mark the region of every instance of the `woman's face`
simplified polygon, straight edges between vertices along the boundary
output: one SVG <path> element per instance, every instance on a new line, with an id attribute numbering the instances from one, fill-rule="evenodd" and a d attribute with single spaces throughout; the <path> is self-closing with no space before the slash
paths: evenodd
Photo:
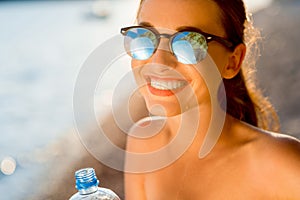
<path id="1" fill-rule="evenodd" d="M 155 115 L 161 115 L 172 116 L 177 115 L 192 107 L 196 104 L 200 106 L 209 105 L 210 101 L 210 96 L 206 84 L 196 68 L 192 65 L 183 64 L 177 61 L 176 57 L 169 51 L 169 39 L 162 38 L 155 54 L 148 59 L 141 61 L 132 59 L 132 66 L 136 80 L 139 86 L 139 90 L 146 102 L 149 111 Z M 173 34 L 181 27 L 185 26 L 198 28 L 204 32 L 223 37 L 225 37 L 225 32 L 222 26 L 219 9 L 217 5 L 213 1 L 207 0 L 144 0 L 137 19 L 139 25 L 150 25 L 154 27 L 161 33 Z M 221 75 L 223 70 L 227 66 L 228 58 L 230 52 L 222 45 L 217 42 L 213 41 L 208 44 L 208 53 L 216 64 Z"/>

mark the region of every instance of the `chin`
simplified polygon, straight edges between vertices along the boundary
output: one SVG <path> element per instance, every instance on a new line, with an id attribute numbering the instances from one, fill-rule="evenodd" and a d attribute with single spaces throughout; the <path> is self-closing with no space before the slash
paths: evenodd
<path id="1" fill-rule="evenodd" d="M 146 100 L 146 103 L 148 111 L 153 115 L 157 116 L 161 116 L 170 117 L 182 114 L 185 111 L 177 104 L 179 103 L 168 103 L 170 102 L 156 103 L 150 102 Z"/>

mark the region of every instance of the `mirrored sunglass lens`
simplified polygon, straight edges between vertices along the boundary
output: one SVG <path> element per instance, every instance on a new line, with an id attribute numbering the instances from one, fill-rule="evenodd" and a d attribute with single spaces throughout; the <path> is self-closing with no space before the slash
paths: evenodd
<path id="1" fill-rule="evenodd" d="M 128 54 L 133 58 L 139 60 L 145 60 L 151 57 L 153 54 L 155 50 L 157 44 L 156 37 L 154 33 L 147 29 L 141 28 L 134 28 L 127 31 L 125 41 L 125 47 Z"/>
<path id="2" fill-rule="evenodd" d="M 208 48 L 205 37 L 201 34 L 196 32 L 190 32 L 186 31 L 188 32 L 182 32 L 175 36 L 172 41 L 172 49 L 179 62 L 183 63 L 184 64 L 195 64 L 202 60 L 206 57 L 207 53 L 207 48 Z"/>
<path id="3" fill-rule="evenodd" d="M 175 53 L 175 57 L 176 55 L 178 61 L 184 64 L 196 64 L 197 62 L 196 58 L 194 54 L 194 51 L 191 44 L 187 41 L 183 40 L 177 40 L 179 41 L 174 41 L 172 45 L 173 51 Z"/>
<path id="4" fill-rule="evenodd" d="M 141 38 L 136 38 L 131 41 L 130 48 L 131 55 L 134 59 L 141 60 L 145 60 L 149 58 L 150 58 L 154 51 L 154 46 L 150 39 L 146 37 L 139 37 Z"/>

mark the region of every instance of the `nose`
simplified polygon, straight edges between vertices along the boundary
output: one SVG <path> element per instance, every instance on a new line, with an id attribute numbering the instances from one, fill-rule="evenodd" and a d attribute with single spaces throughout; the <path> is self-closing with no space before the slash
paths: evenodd
<path id="1" fill-rule="evenodd" d="M 155 63 L 159 64 L 164 65 L 175 68 L 178 63 L 176 58 L 171 51 L 170 47 L 169 46 L 169 39 L 167 38 L 161 38 L 159 45 L 157 49 L 153 55 L 152 55 L 151 59 L 151 63 Z"/>

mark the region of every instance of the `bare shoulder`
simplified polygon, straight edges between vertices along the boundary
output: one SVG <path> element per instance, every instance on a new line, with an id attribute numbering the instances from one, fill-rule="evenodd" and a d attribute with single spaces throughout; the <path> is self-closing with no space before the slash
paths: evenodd
<path id="1" fill-rule="evenodd" d="M 266 156 L 271 155 L 275 158 L 273 159 L 278 159 L 285 162 L 297 164 L 295 166 L 299 167 L 299 173 L 300 171 L 300 143 L 299 139 L 296 138 L 285 134 L 280 133 L 276 133 L 267 131 L 259 130 L 260 139 L 258 143 L 258 145 L 259 145 L 264 148 L 269 148 L 266 152 Z"/>
<path id="2" fill-rule="evenodd" d="M 273 196 L 266 199 L 300 199 L 300 142 L 297 138 L 287 135 L 263 130 L 241 122 L 242 123 L 235 123 L 237 127 L 234 132 L 236 137 L 233 138 L 238 138 L 237 143 L 240 151 L 239 158 L 240 163 L 243 163 L 243 169 L 245 173 L 254 187 L 260 188 L 261 193 L 272 194 Z"/>
<path id="3" fill-rule="evenodd" d="M 266 157 L 288 162 L 288 161 L 293 162 L 300 164 L 300 140 L 296 138 L 286 134 L 278 133 L 273 132 L 264 130 L 247 124 L 243 122 L 237 122 L 234 131 L 236 133 L 234 138 L 238 138 L 237 142 L 244 144 L 249 144 L 250 148 L 248 148 L 251 152 L 256 154 L 256 156 L 260 157 Z"/>
<path id="4" fill-rule="evenodd" d="M 255 149 L 254 151 L 257 156 L 256 164 L 260 166 L 261 173 L 268 181 L 273 188 L 276 188 L 276 193 L 278 193 L 278 196 L 285 197 L 289 197 L 289 199 L 300 199 L 300 142 L 298 139 L 288 135 L 270 132 L 262 130 L 256 129 L 252 129 L 257 133 L 258 138 L 254 145 Z"/>

